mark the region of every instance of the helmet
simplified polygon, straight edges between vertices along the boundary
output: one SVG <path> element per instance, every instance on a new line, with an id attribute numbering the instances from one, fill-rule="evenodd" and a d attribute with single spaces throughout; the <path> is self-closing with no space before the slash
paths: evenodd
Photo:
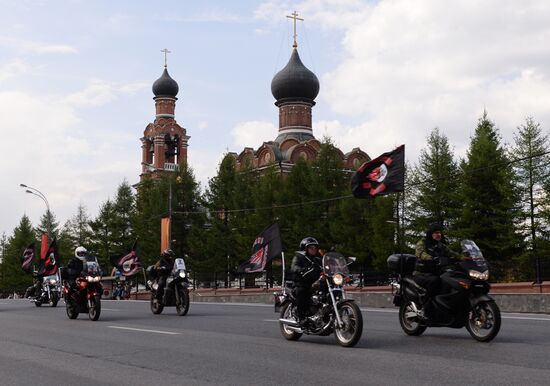
<path id="1" fill-rule="evenodd" d="M 81 260 L 85 260 L 84 259 L 87 254 L 87 249 L 81 246 L 80 246 L 75 249 L 75 257 L 76 257 Z"/>
<path id="2" fill-rule="evenodd" d="M 169 257 L 174 257 L 175 255 L 175 253 L 170 249 L 165 249 L 162 253 L 162 257 L 171 258 Z"/>
<path id="3" fill-rule="evenodd" d="M 307 247 L 311 245 L 313 245 L 318 246 L 319 244 L 317 240 L 315 238 L 311 237 L 306 237 L 300 242 L 300 246 L 299 247 L 301 251 L 306 251 Z"/>
<path id="4" fill-rule="evenodd" d="M 429 224 L 428 228 L 426 232 L 426 236 L 428 239 L 432 237 L 432 234 L 438 231 L 441 232 L 443 232 L 444 228 L 442 224 L 438 222 L 434 222 L 430 224 Z"/>

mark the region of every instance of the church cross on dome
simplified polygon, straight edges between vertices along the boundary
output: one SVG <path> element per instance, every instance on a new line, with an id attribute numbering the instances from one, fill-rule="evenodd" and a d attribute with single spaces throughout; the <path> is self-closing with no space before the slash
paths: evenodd
<path id="1" fill-rule="evenodd" d="M 160 51 L 164 53 L 165 61 L 165 63 L 164 67 L 167 68 L 167 54 L 172 52 L 170 51 L 166 48 Z"/>
<path id="2" fill-rule="evenodd" d="M 298 17 L 298 14 L 295 10 L 291 15 L 287 15 L 286 17 L 292 19 L 293 19 L 294 31 L 294 37 L 293 48 L 297 48 L 297 43 L 296 36 L 297 38 L 296 27 L 296 21 L 299 20 L 304 21 L 304 19 Z"/>

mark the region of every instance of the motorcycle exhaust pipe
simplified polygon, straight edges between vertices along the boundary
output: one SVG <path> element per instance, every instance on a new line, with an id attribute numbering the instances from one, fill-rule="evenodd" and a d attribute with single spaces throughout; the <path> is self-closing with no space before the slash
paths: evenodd
<path id="1" fill-rule="evenodd" d="M 280 318 L 279 321 L 280 322 L 285 324 L 290 327 L 299 327 L 299 325 L 297 321 L 290 319 L 284 319 Z"/>

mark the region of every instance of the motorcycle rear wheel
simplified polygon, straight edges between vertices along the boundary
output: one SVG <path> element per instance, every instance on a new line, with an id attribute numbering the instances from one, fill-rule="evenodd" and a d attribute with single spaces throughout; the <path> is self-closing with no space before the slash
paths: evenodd
<path id="1" fill-rule="evenodd" d="M 405 301 L 407 302 L 402 303 L 399 310 L 399 318 L 400 324 L 403 330 L 407 335 L 414 336 L 418 336 L 422 334 L 426 330 L 427 326 L 422 325 L 418 322 L 417 317 L 410 301 Z"/>
<path id="2" fill-rule="evenodd" d="M 36 307 L 41 307 L 42 303 L 40 300 L 36 299 L 34 303 Z"/>
<path id="3" fill-rule="evenodd" d="M 51 307 L 56 307 L 59 301 L 59 296 L 57 292 L 52 292 L 51 294 L 50 303 Z"/>
<path id="4" fill-rule="evenodd" d="M 292 341 L 298 340 L 304 334 L 289 329 L 287 325 L 281 322 L 280 323 L 280 329 L 282 334 L 285 339 Z M 292 303 L 286 303 L 282 308 L 280 314 L 280 319 L 295 319 L 295 315 L 292 311 Z"/>
<path id="5" fill-rule="evenodd" d="M 466 323 L 466 328 L 472 337 L 478 341 L 483 342 L 488 342 L 495 338 L 499 331 L 501 326 L 501 316 L 499 308 L 493 300 L 488 302 L 483 302 L 476 305 L 474 309 L 470 311 L 468 319 Z"/>
<path id="6" fill-rule="evenodd" d="M 338 310 L 343 324 L 342 328 L 335 327 L 334 331 L 337 342 L 344 347 L 352 347 L 357 344 L 361 337 L 363 329 L 363 321 L 361 311 L 355 302 L 345 302 L 339 306 Z"/>
<path id="7" fill-rule="evenodd" d="M 178 315 L 181 316 L 185 316 L 188 312 L 190 304 L 189 291 L 185 288 L 180 288 L 179 291 L 179 300 L 176 304 L 176 310 Z"/>
<path id="8" fill-rule="evenodd" d="M 164 308 L 164 304 L 163 306 L 156 298 L 156 295 L 153 293 L 151 294 L 150 307 L 153 314 L 161 314 Z"/>
<path id="9" fill-rule="evenodd" d="M 97 295 L 90 299 L 91 301 L 91 306 L 89 306 L 88 315 L 90 320 L 95 321 L 99 319 L 101 312 L 101 304 L 100 295 Z"/>

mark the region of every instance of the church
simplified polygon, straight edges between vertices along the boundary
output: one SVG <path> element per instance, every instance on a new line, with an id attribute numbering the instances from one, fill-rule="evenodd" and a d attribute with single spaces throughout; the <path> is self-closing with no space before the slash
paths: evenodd
<path id="1" fill-rule="evenodd" d="M 294 11 L 293 16 L 286 16 L 294 20 L 294 39 L 291 56 L 286 66 L 275 75 L 271 83 L 271 92 L 275 100 L 275 105 L 279 110 L 278 132 L 274 140 L 266 140 L 257 149 L 246 147 L 240 153 L 230 152 L 229 155 L 235 158 L 237 169 L 241 169 L 251 167 L 253 171 L 260 171 L 272 166 L 276 167 L 280 173 L 288 173 L 300 157 L 311 163 L 317 158 L 322 143 L 314 135 L 312 120 L 312 110 L 316 103 L 315 98 L 319 95 L 320 85 L 317 76 L 304 65 L 299 55 L 296 39 L 296 19 L 301 20 Z M 156 114 L 154 122 L 147 125 L 142 138 L 142 170 L 141 179 L 150 174 L 155 178 L 164 171 L 176 170 L 178 164 L 187 161 L 188 136 L 185 128 L 178 125 L 175 119 L 175 106 L 179 89 L 178 84 L 168 73 L 165 58 L 165 69 L 160 78 L 155 81 L 152 88 L 155 102 Z M 358 147 L 346 153 L 338 149 L 344 170 L 354 171 L 371 158 Z"/>

